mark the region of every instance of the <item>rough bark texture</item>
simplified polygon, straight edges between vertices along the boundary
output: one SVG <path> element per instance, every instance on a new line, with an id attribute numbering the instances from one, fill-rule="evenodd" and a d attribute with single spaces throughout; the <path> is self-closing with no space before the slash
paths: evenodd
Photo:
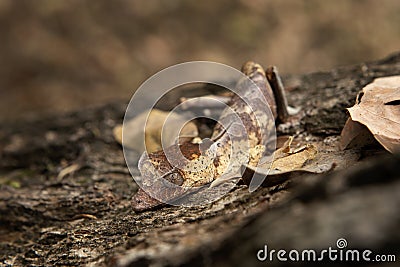
<path id="1" fill-rule="evenodd" d="M 168 207 L 137 213 L 130 209 L 130 199 L 137 188 L 125 165 L 121 147 L 113 140 L 112 129 L 117 123 L 121 123 L 126 104 L 116 103 L 103 107 L 51 118 L 1 125 L 0 133 L 0 265 L 58 265 L 135 266 L 191 265 L 200 266 L 263 265 L 268 262 L 259 262 L 256 257 L 257 251 L 268 245 L 269 249 L 336 248 L 337 238 L 347 238 L 349 248 L 371 249 L 375 253 L 399 255 L 400 239 L 400 217 L 398 210 L 400 203 L 400 156 L 389 155 L 376 148 L 359 151 L 361 162 L 350 168 L 321 175 L 307 176 L 303 175 L 277 185 L 262 188 L 250 194 L 245 186 L 239 186 L 220 200 L 207 206 L 194 208 Z M 346 108 L 352 106 L 359 90 L 375 78 L 400 74 L 400 53 L 380 61 L 341 68 L 330 71 L 285 78 L 290 105 L 302 108 L 300 123 L 285 124 L 278 127 L 279 134 L 294 134 L 299 140 L 316 140 L 334 147 L 347 117 Z M 271 264 L 280 265 L 276 258 Z"/>

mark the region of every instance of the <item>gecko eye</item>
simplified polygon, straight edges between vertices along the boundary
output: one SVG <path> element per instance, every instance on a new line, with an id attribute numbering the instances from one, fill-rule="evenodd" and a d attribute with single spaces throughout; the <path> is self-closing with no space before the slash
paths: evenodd
<path id="1" fill-rule="evenodd" d="M 182 176 L 177 172 L 172 172 L 172 173 L 166 176 L 165 179 L 170 182 L 177 185 L 181 186 L 183 184 L 184 180 Z"/>

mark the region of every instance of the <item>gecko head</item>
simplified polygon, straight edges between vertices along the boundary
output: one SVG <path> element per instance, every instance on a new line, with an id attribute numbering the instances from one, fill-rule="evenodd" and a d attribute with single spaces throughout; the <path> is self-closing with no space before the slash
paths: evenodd
<path id="1" fill-rule="evenodd" d="M 135 211 L 140 211 L 150 209 L 162 203 L 166 203 L 174 205 L 178 203 L 184 203 L 183 197 L 199 190 L 198 188 L 211 181 L 213 177 L 213 159 L 209 156 L 215 154 L 210 152 L 210 146 L 215 143 L 210 142 L 203 145 L 187 143 L 183 146 L 175 145 L 167 148 L 162 151 L 156 152 L 150 154 L 144 153 L 140 159 L 138 166 L 141 176 L 134 178 L 140 188 L 132 199 L 132 206 Z M 177 156 L 177 152 L 181 152 L 181 156 Z M 168 152 L 172 154 L 167 156 Z"/>
<path id="2" fill-rule="evenodd" d="M 184 174 L 178 169 L 170 164 L 163 150 L 152 154 L 143 153 L 139 161 L 138 168 L 142 175 L 134 178 L 140 188 L 137 193 L 133 197 L 131 203 L 134 210 L 139 211 L 150 209 L 159 205 L 162 203 L 166 203 L 180 195 L 180 187 L 184 182 Z"/>
<path id="3" fill-rule="evenodd" d="M 139 189 L 136 194 L 132 197 L 131 202 L 132 207 L 134 211 L 139 212 L 146 210 L 148 210 L 158 206 L 162 203 L 156 199 L 147 194 L 144 190 L 140 189 Z"/>
<path id="4" fill-rule="evenodd" d="M 180 191 L 173 187 L 173 183 L 174 184 L 179 186 L 183 184 L 184 180 L 182 176 L 178 171 L 174 171 L 169 173 L 162 177 L 156 178 L 156 180 L 151 187 L 146 188 L 146 192 L 144 189 L 140 188 L 136 194 L 132 198 L 131 202 L 133 209 L 138 212 L 151 209 L 158 206 L 163 203 L 165 203 L 178 196 Z"/>

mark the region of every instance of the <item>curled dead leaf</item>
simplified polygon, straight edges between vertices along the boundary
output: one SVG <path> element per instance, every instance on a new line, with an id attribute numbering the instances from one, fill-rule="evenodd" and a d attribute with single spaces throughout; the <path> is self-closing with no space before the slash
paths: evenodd
<path id="1" fill-rule="evenodd" d="M 116 126 L 113 130 L 115 140 L 121 144 L 122 144 L 122 133 L 123 131 L 124 138 L 123 145 L 129 148 L 137 151 L 141 154 L 145 149 L 145 145 L 146 143 L 146 149 L 148 153 L 158 151 L 162 149 L 161 135 L 165 145 L 171 145 L 176 141 L 179 135 L 179 142 L 189 141 L 198 135 L 198 130 L 196 124 L 193 122 L 186 123 L 186 119 L 178 114 L 171 112 L 167 112 L 156 109 L 153 109 L 150 113 L 148 119 L 147 116 L 148 112 L 143 112 L 133 119 L 126 122 L 124 126 L 120 125 Z M 143 128 L 146 124 L 145 137 L 145 143 L 143 139 Z M 168 120 L 168 123 L 164 124 Z"/>
<path id="2" fill-rule="evenodd" d="M 354 121 L 350 118 L 348 118 L 343 129 L 341 134 L 340 145 L 340 149 L 342 150 L 350 148 L 361 148 L 367 146 L 365 145 L 373 144 L 375 140 L 372 134 L 365 125 L 358 122 Z"/>
<path id="3" fill-rule="evenodd" d="M 362 144 L 365 140 L 354 141 L 353 139 L 364 138 L 366 134 L 361 134 L 360 127 L 354 125 L 352 121 L 360 123 L 366 126 L 373 135 L 376 140 L 387 150 L 393 153 L 400 150 L 400 76 L 387 77 L 375 79 L 374 82 L 364 87 L 357 97 L 357 103 L 352 107 L 348 109 L 351 117 L 351 121 L 349 121 L 342 131 L 342 135 L 341 148 L 348 148 L 350 143 L 357 143 Z"/>

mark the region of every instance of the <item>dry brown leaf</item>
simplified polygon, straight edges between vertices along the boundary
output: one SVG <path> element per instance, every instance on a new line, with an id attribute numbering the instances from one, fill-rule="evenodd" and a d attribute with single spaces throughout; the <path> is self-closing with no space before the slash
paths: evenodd
<path id="1" fill-rule="evenodd" d="M 400 150 L 400 76 L 392 76 L 383 78 L 375 79 L 374 82 L 364 87 L 361 93 L 359 94 L 357 103 L 352 107 L 348 109 L 352 120 L 360 123 L 366 126 L 370 131 L 378 142 L 387 150 L 393 153 L 396 151 Z M 351 133 L 342 133 L 342 136 L 345 135 L 351 136 Z M 344 131 L 348 131 L 349 129 L 345 127 Z M 357 134 L 353 136 L 356 138 Z"/>
<path id="2" fill-rule="evenodd" d="M 122 127 L 124 136 L 123 145 L 131 149 L 133 149 L 141 153 L 145 150 L 143 136 L 143 127 L 147 120 L 145 136 L 147 152 L 151 153 L 162 149 L 161 140 L 161 133 L 166 146 L 174 143 L 179 135 L 179 142 L 190 140 L 198 135 L 198 130 L 196 125 L 193 121 L 185 124 L 186 120 L 181 116 L 175 113 L 162 111 L 154 108 L 150 113 L 148 120 L 147 117 L 148 112 L 143 112 L 131 120 L 125 123 L 124 128 L 120 125 L 116 126 L 113 131 L 115 140 L 121 144 L 122 144 Z M 168 117 L 168 123 L 164 124 Z M 183 126 L 181 132 L 178 131 Z"/>
<path id="3" fill-rule="evenodd" d="M 318 152 L 316 147 L 315 146 L 310 144 L 303 148 L 301 151 L 290 154 L 284 157 L 282 157 L 273 161 L 271 168 L 270 175 L 282 173 L 289 172 L 296 170 L 298 170 L 305 166 L 306 162 L 310 160 L 314 159 Z"/>
<path id="4" fill-rule="evenodd" d="M 367 127 L 360 123 L 352 120 L 351 118 L 348 118 L 342 131 L 340 141 L 340 149 L 342 150 L 352 148 L 361 148 L 367 145 L 374 143 L 375 140 L 374 137 Z"/>
<path id="5" fill-rule="evenodd" d="M 317 146 L 310 144 L 304 147 L 300 150 L 293 152 L 289 152 L 284 154 L 282 151 L 292 151 L 292 148 L 290 148 L 291 138 L 287 144 L 287 145 L 278 150 L 274 154 L 274 160 L 272 163 L 268 162 L 261 164 L 256 168 L 251 166 L 246 167 L 256 172 L 262 174 L 267 174 L 271 175 L 280 174 L 297 170 L 301 170 L 305 166 L 307 161 L 313 160 L 318 153 Z"/>
<path id="6" fill-rule="evenodd" d="M 260 164 L 256 167 L 249 165 L 244 166 L 244 172 L 242 177 L 245 183 L 249 184 L 253 177 L 260 176 L 261 180 L 262 178 L 268 175 L 267 184 L 276 184 L 281 182 L 287 178 L 283 177 L 275 178 L 276 174 L 281 174 L 295 171 L 296 169 L 300 168 L 310 159 L 314 158 L 317 153 L 318 153 L 316 147 L 312 145 L 305 146 L 302 150 L 297 149 L 295 152 L 291 145 L 294 139 L 290 135 L 284 144 L 274 152 L 272 165 L 270 158 L 266 158 L 262 159 Z"/>
<path id="7" fill-rule="evenodd" d="M 246 166 L 243 178 L 246 183 L 250 183 L 250 180 L 255 176 L 260 176 L 267 177 L 263 184 L 267 186 L 278 184 L 291 177 L 300 173 L 324 173 L 334 169 L 344 169 L 358 161 L 360 155 L 358 149 L 351 149 L 344 151 L 321 151 L 318 143 L 309 144 L 299 149 L 294 149 L 290 148 L 290 139 L 289 142 L 289 148 L 284 146 L 282 147 L 281 151 L 276 150 L 276 156 L 272 164 L 268 162 L 261 164 L 256 168 L 251 166 Z M 291 151 L 285 155 L 282 154 L 282 150 Z"/>

